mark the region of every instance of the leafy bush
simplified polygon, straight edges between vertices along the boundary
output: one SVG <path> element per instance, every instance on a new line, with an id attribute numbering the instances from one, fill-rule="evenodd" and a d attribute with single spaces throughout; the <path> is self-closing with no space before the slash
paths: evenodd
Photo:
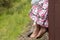
<path id="1" fill-rule="evenodd" d="M 14 2 L 18 2 L 20 0 L 0 0 L 0 7 L 4 7 L 8 8 L 12 7 Z"/>

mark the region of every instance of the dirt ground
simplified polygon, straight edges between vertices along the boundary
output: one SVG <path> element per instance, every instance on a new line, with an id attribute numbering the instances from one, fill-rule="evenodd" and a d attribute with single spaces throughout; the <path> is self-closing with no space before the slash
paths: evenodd
<path id="1" fill-rule="evenodd" d="M 19 36 L 18 35 L 18 40 L 49 40 L 48 33 L 47 31 L 45 34 L 44 33 L 42 37 L 37 39 L 28 37 L 28 35 L 32 32 L 33 28 L 31 26 L 32 23 L 29 23 L 27 26 L 27 31 L 22 34 Z"/>

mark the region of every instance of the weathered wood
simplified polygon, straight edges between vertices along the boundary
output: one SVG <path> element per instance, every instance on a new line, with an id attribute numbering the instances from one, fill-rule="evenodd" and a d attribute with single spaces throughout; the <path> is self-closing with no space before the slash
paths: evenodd
<path id="1" fill-rule="evenodd" d="M 59 19 L 60 15 L 60 0 L 49 0 L 49 38 L 50 36 L 49 40 L 60 40 L 60 17 Z"/>
<path id="2" fill-rule="evenodd" d="M 49 40 L 55 40 L 55 29 L 54 31 L 55 27 L 54 29 L 55 25 L 55 0 L 49 0 L 49 6 L 48 13 L 50 14 L 48 14 L 49 26 Z"/>
<path id="3" fill-rule="evenodd" d="M 55 0 L 55 40 L 60 40 L 60 0 Z"/>

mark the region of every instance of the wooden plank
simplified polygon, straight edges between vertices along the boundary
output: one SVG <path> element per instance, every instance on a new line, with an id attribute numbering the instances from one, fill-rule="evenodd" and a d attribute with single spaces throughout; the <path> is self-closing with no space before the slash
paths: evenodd
<path id="1" fill-rule="evenodd" d="M 55 0 L 55 40 L 60 40 L 60 0 Z"/>
<path id="2" fill-rule="evenodd" d="M 54 29 L 55 25 L 55 1 L 53 0 L 49 0 L 49 5 L 48 14 L 49 26 L 49 40 L 55 40 L 55 33 Z"/>

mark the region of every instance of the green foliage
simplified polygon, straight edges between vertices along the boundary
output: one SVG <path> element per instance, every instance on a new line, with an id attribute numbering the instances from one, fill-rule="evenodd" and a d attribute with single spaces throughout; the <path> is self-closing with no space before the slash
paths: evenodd
<path id="1" fill-rule="evenodd" d="M 30 4 L 30 0 L 7 0 L 7 3 L 10 4 L 7 7 L 6 4 L 3 2 L 4 0 L 0 0 L 0 4 L 1 6 L 0 6 L 0 40 L 17 40 L 17 36 L 22 34 L 21 33 L 23 33 L 26 30 L 26 26 L 29 22 L 30 21 L 28 14 L 31 6 Z M 4 6 L 2 5 L 4 3 Z M 22 30 L 23 28 L 24 30 Z M 12 5 L 14 5 L 12 6 Z M 6 0 L 5 1 L 6 1 Z M 11 7 L 10 7 L 11 6 Z"/>
<path id="2" fill-rule="evenodd" d="M 0 5 L 1 7 L 5 7 L 9 8 L 11 5 L 11 1 L 9 0 L 0 0 Z"/>
<path id="3" fill-rule="evenodd" d="M 0 7 L 4 7 L 8 8 L 13 7 L 13 3 L 21 1 L 19 0 L 0 0 Z"/>

